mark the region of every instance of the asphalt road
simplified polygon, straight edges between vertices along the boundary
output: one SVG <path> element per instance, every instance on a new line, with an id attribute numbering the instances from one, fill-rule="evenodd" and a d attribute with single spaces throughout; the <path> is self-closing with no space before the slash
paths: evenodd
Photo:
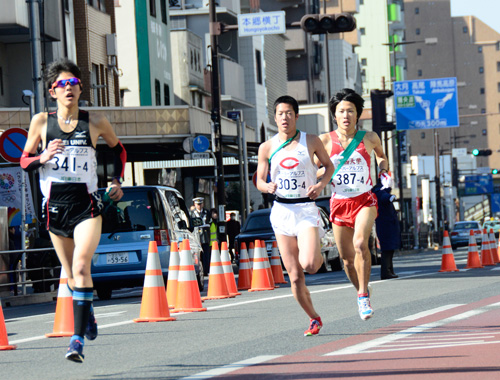
<path id="1" fill-rule="evenodd" d="M 378 265 L 372 269 L 372 277 L 374 317 L 366 322 L 358 317 L 355 290 L 348 282 L 343 271 L 307 276 L 307 282 L 316 308 L 325 325 L 317 337 L 303 337 L 303 331 L 308 327 L 308 319 L 293 298 L 288 284 L 271 291 L 246 293 L 231 299 L 205 301 L 206 312 L 172 314 L 177 321 L 149 323 L 134 323 L 133 319 L 139 316 L 142 289 L 117 291 L 110 301 L 95 301 L 96 318 L 99 324 L 99 337 L 94 341 L 85 343 L 85 362 L 81 365 L 63 359 L 70 338 L 45 338 L 45 334 L 53 331 L 55 303 L 10 307 L 3 309 L 10 343 L 18 345 L 15 351 L 0 351 L 0 379 L 154 379 L 211 378 L 216 375 L 242 380 L 268 378 L 310 379 L 335 377 L 335 368 L 318 372 L 307 366 L 317 360 L 313 352 L 341 349 L 352 341 L 352 345 L 397 330 L 394 325 L 421 315 L 417 319 L 448 312 L 459 305 L 472 305 L 500 295 L 500 265 L 477 269 L 465 270 L 467 250 L 455 250 L 455 259 L 459 272 L 439 273 L 442 255 L 440 251 L 428 251 L 395 257 L 395 269 L 400 279 L 380 281 Z M 362 360 L 344 361 L 338 377 L 354 378 L 348 369 L 357 370 L 364 364 Z M 321 365 L 332 365 L 339 362 L 335 356 L 322 356 Z M 415 354 L 410 349 L 400 354 L 409 359 Z M 490 371 L 481 373 L 483 379 L 496 371 Z M 282 363 L 272 369 L 269 363 Z M 460 378 L 460 373 L 453 373 L 453 379 Z M 428 375 L 432 372 L 421 372 L 421 378 Z M 442 372 L 437 367 L 434 371 L 442 376 Z M 293 364 L 282 358 L 293 358 Z M 266 368 L 267 378 L 262 373 L 262 368 Z M 476 365 L 480 369 L 482 365 L 479 361 Z"/>

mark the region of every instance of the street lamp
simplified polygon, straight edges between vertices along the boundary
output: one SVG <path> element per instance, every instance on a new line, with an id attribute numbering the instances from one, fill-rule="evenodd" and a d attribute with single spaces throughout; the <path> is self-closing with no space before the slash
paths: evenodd
<path id="1" fill-rule="evenodd" d="M 438 39 L 434 37 L 432 38 L 427 38 L 423 40 L 413 41 L 405 41 L 395 42 L 394 40 L 388 43 L 384 43 L 383 45 L 388 46 L 392 49 L 391 64 L 392 69 L 391 76 L 392 88 L 394 92 L 394 84 L 397 80 L 397 76 L 396 72 L 397 68 L 396 53 L 396 49 L 398 46 L 419 43 L 424 43 L 430 45 L 438 44 Z M 402 217 L 404 202 L 403 190 L 402 173 L 401 150 L 401 132 L 397 128 L 397 122 L 395 122 L 396 126 L 396 133 L 398 144 L 398 187 L 400 196 L 401 220 L 402 221 Z M 436 159 L 436 192 L 440 191 L 439 190 L 439 155 Z M 437 194 L 436 199 L 437 204 L 436 206 L 438 213 L 438 225 L 441 218 L 440 206 L 441 207 L 439 194 Z M 437 131 L 435 130 L 434 139 L 435 137 L 434 143 L 437 144 Z M 402 222 L 402 230 L 404 230 L 404 224 Z"/>

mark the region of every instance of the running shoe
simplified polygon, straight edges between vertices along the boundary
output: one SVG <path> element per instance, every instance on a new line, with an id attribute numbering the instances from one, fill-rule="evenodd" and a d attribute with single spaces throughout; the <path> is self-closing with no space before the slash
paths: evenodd
<path id="1" fill-rule="evenodd" d="M 85 337 L 90 340 L 95 340 L 98 335 L 98 327 L 96 322 L 95 317 L 93 312 L 91 312 L 89 316 L 89 318 L 85 333 Z"/>
<path id="2" fill-rule="evenodd" d="M 304 332 L 304 336 L 313 336 L 318 334 L 323 325 L 320 317 L 316 317 L 318 318 L 310 319 L 310 325 L 308 329 Z"/>
<path id="3" fill-rule="evenodd" d="M 372 317 L 374 313 L 370 303 L 370 298 L 365 296 L 366 297 L 358 297 L 358 309 L 360 317 L 362 320 L 366 320 Z"/>
<path id="4" fill-rule="evenodd" d="M 84 358 L 83 351 L 83 344 L 80 340 L 76 339 L 72 341 L 71 341 L 67 352 L 65 356 L 68 360 L 78 363 L 83 363 Z"/>

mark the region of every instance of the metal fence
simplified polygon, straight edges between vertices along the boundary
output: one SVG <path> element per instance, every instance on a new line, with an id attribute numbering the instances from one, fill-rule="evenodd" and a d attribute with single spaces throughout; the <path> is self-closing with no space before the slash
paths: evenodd
<path id="1" fill-rule="evenodd" d="M 58 288 L 61 267 L 53 248 L 35 248 L 37 249 L 18 250 L 0 251 L 0 257 L 4 263 L 8 263 L 0 272 L 0 289 L 4 291 L 12 290 L 14 296 L 28 294 L 28 288 L 31 287 L 34 293 L 40 293 L 53 291 Z"/>

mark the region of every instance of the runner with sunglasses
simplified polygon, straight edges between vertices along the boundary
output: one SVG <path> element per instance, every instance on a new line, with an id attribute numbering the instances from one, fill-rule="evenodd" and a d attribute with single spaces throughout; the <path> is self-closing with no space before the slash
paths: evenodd
<path id="1" fill-rule="evenodd" d="M 299 304 L 310 318 L 308 329 L 304 332 L 304 336 L 313 336 L 318 334 L 323 324 L 319 315 L 314 309 L 310 293 L 306 285 L 304 271 L 315 274 L 324 262 L 320 250 L 320 237 L 323 233 L 320 223 L 321 215 L 314 201 L 328 183 L 333 171 L 333 165 L 318 136 L 304 133 L 296 128 L 296 123 L 299 116 L 299 107 L 295 98 L 288 96 L 281 96 L 274 102 L 275 120 L 278 127 L 278 134 L 260 145 L 258 153 L 257 187 L 260 191 L 276 195 L 270 217 L 280 253 L 290 281 L 292 293 Z M 327 177 L 318 182 L 316 178 L 317 167 L 312 160 L 316 157 L 325 168 Z M 267 182 L 268 171 L 272 181 Z"/>
<path id="2" fill-rule="evenodd" d="M 74 323 L 74 331 L 66 356 L 68 360 L 81 363 L 84 358 L 83 352 L 84 336 L 91 341 L 97 337 L 98 332 L 92 306 L 93 296 L 93 284 L 90 271 L 92 258 L 100 239 L 102 222 L 101 211 L 103 207 L 102 201 L 97 192 L 97 176 L 96 143 L 101 136 L 114 153 L 114 176 L 107 192 L 111 200 L 118 201 L 123 195 L 121 185 L 126 159 L 126 152 L 107 119 L 103 116 L 80 110 L 78 104 L 82 89 L 80 68 L 70 61 L 62 60 L 53 63 L 47 68 L 46 81 L 50 97 L 57 102 L 57 110 L 53 112 L 43 112 L 35 115 L 31 121 L 27 141 L 20 163 L 25 172 L 39 169 L 41 191 L 43 195 L 42 214 L 58 257 L 68 276 L 68 286 L 73 295 Z"/>

